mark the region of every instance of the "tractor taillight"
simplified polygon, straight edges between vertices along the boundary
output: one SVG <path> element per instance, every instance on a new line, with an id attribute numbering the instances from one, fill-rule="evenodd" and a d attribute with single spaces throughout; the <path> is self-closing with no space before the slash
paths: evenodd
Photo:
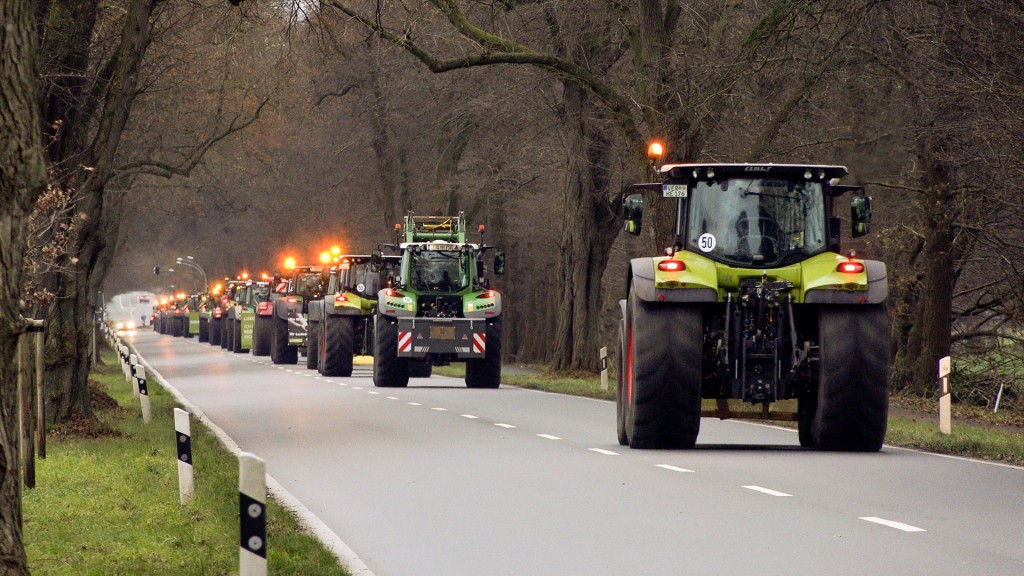
<path id="1" fill-rule="evenodd" d="M 343 303 L 348 301 L 348 298 L 343 294 L 339 294 L 335 297 L 335 301 L 338 303 Z"/>
<path id="2" fill-rule="evenodd" d="M 225 306 L 226 306 L 229 301 L 229 299 L 227 296 L 223 296 L 221 299 L 221 304 Z"/>
<path id="3" fill-rule="evenodd" d="M 859 262 L 851 261 L 841 262 L 837 267 L 837 271 L 843 273 L 854 274 L 858 274 L 863 272 L 865 268 L 863 263 Z"/>
<path id="4" fill-rule="evenodd" d="M 215 307 L 212 313 L 214 318 L 218 318 L 222 317 L 223 312 L 221 308 L 219 307 Z"/>
<path id="5" fill-rule="evenodd" d="M 260 312 L 261 313 L 266 312 L 270 310 L 271 303 L 267 301 L 263 301 L 265 302 L 260 302 L 257 307 L 259 313 Z"/>
<path id="6" fill-rule="evenodd" d="M 385 290 L 385 296 L 390 297 L 394 297 L 396 294 L 395 290 L 389 288 Z"/>
<path id="7" fill-rule="evenodd" d="M 685 265 L 681 260 L 670 259 L 659 262 L 658 266 L 659 270 L 667 272 L 678 272 L 686 269 Z"/>
<path id="8" fill-rule="evenodd" d="M 488 290 L 481 293 L 481 294 L 477 296 L 477 299 L 491 299 L 495 298 L 496 294 L 497 293 L 493 290 Z"/>
<path id="9" fill-rule="evenodd" d="M 294 304 L 298 302 L 297 298 L 293 296 L 290 296 L 286 298 L 286 302 L 290 304 Z"/>

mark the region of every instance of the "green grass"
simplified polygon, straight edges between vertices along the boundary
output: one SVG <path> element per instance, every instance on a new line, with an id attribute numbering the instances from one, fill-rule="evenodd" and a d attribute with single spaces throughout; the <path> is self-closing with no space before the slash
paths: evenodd
<path id="1" fill-rule="evenodd" d="M 101 422 L 121 434 L 97 438 L 49 437 L 47 459 L 37 461 L 37 487 L 24 493 L 24 537 L 31 571 L 43 575 L 225 575 L 238 573 L 239 537 L 238 514 L 238 467 L 237 460 L 194 418 L 192 424 L 192 444 L 195 463 L 196 498 L 186 506 L 179 505 L 173 421 L 174 399 L 158 386 L 150 385 L 153 421 L 143 425 L 140 410 L 111 352 L 93 376 L 123 408 L 97 412 Z M 272 501 L 268 501 L 268 564 L 270 573 L 297 575 L 342 575 L 347 573 L 316 539 L 301 531 L 294 516 Z"/>

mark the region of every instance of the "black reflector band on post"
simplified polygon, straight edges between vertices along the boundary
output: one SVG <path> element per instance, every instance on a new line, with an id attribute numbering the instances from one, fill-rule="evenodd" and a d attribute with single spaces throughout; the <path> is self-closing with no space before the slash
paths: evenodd
<path id="1" fill-rule="evenodd" d="M 148 396 L 147 382 L 145 378 L 138 378 L 138 386 L 140 395 Z"/>
<path id="2" fill-rule="evenodd" d="M 176 431 L 178 460 L 191 465 L 192 461 L 191 438 L 187 435 Z"/>
<path id="3" fill-rule="evenodd" d="M 266 528 L 265 505 L 240 491 L 239 495 L 240 511 L 240 547 L 262 558 L 266 558 Z"/>

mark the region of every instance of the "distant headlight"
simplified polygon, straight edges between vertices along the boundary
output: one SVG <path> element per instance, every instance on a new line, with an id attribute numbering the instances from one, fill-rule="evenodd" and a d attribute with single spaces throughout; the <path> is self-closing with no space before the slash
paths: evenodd
<path id="1" fill-rule="evenodd" d="M 125 328 L 129 330 L 132 330 L 136 328 L 136 325 L 134 321 L 129 321 L 125 323 Z"/>
<path id="2" fill-rule="evenodd" d="M 116 328 L 117 330 L 121 330 L 125 328 L 125 323 L 123 322 L 117 322 L 116 324 Z"/>

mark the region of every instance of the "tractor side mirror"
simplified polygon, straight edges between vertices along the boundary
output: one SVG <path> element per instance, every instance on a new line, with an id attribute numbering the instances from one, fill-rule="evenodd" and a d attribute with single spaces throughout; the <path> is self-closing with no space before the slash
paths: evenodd
<path id="1" fill-rule="evenodd" d="M 382 272 L 384 267 L 383 262 L 383 254 L 381 249 L 376 249 L 371 252 L 371 272 L 378 273 Z"/>
<path id="2" fill-rule="evenodd" d="M 505 252 L 499 252 L 495 254 L 494 263 L 494 270 L 495 274 L 499 275 L 503 275 L 505 271 Z"/>
<path id="3" fill-rule="evenodd" d="M 851 231 L 854 238 L 860 237 L 866 235 L 869 231 L 869 224 L 871 220 L 871 197 L 864 195 L 858 195 L 851 198 Z"/>
<path id="4" fill-rule="evenodd" d="M 643 203 L 643 195 L 639 193 L 635 193 L 624 196 L 622 208 L 625 221 L 624 228 L 627 233 L 634 235 L 639 235 L 642 227 Z"/>

